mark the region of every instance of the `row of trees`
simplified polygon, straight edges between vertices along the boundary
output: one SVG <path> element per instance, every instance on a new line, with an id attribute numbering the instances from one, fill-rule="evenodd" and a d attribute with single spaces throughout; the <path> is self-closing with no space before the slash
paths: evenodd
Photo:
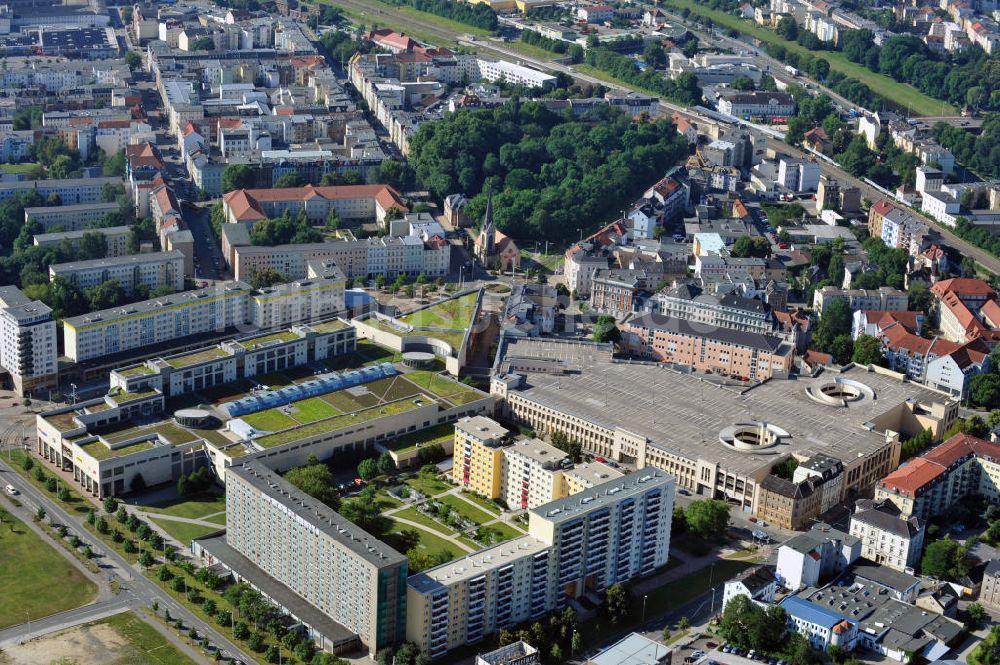
<path id="1" fill-rule="evenodd" d="M 293 219 L 287 209 L 280 217 L 260 221 L 254 224 L 250 232 L 250 240 L 253 245 L 264 246 L 273 246 L 287 244 L 300 244 L 318 242 L 322 242 L 323 234 L 309 224 L 305 210 L 301 209 Z"/>
<path id="2" fill-rule="evenodd" d="M 542 103 L 513 100 L 497 109 L 461 110 L 439 122 L 422 124 L 411 141 L 410 160 L 417 178 L 439 199 L 459 190 L 473 196 L 466 213 L 480 220 L 485 210 L 487 188 L 493 191 L 494 221 L 500 230 L 519 241 L 537 239 L 567 241 L 577 236 L 582 220 L 608 220 L 687 153 L 687 145 L 668 121 L 636 122 L 610 106 L 596 109 L 584 119 L 576 120 L 551 112 Z"/>
<path id="3" fill-rule="evenodd" d="M 683 105 L 690 106 L 701 104 L 703 100 L 701 89 L 694 74 L 688 73 L 682 74 L 675 79 L 668 78 L 651 67 L 645 70 L 641 69 L 634 59 L 619 52 L 617 43 L 614 47 L 605 45 L 591 47 L 586 50 L 585 58 L 586 64 L 605 72 L 624 83 L 635 86 Z"/>
<path id="4" fill-rule="evenodd" d="M 479 4 L 473 5 L 451 2 L 447 0 L 388 0 L 393 4 L 400 6 L 408 6 L 420 11 L 426 12 L 484 30 L 491 32 L 496 31 L 498 24 L 497 14 L 486 4 Z"/>
<path id="5" fill-rule="evenodd" d="M 557 54 L 565 54 L 569 56 L 570 60 L 573 64 L 582 63 L 585 55 L 583 47 L 578 44 L 571 44 L 562 40 L 547 37 L 533 30 L 521 30 L 520 40 L 524 42 L 544 49 Z"/>

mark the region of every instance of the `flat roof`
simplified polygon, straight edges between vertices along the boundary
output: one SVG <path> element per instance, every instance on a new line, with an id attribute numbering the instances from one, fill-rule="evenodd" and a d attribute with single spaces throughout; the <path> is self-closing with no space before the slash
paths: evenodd
<path id="1" fill-rule="evenodd" d="M 130 226 L 114 226 L 108 227 L 92 228 L 70 231 L 36 234 L 33 237 L 36 244 L 43 242 L 52 242 L 59 241 L 63 239 L 81 239 L 86 234 L 113 235 L 127 235 L 130 229 Z"/>
<path id="2" fill-rule="evenodd" d="M 643 635 L 633 632 L 618 642 L 587 660 L 594 665 L 653 665 L 665 659 L 670 652 L 670 648 Z"/>
<path id="3" fill-rule="evenodd" d="M 90 324 L 107 323 L 137 315 L 153 314 L 172 307 L 195 304 L 203 300 L 207 302 L 216 297 L 223 297 L 243 292 L 248 293 L 253 291 L 248 284 L 238 281 L 230 281 L 198 289 L 175 293 L 160 297 L 63 319 L 63 323 L 71 327 L 76 328 Z"/>
<path id="4" fill-rule="evenodd" d="M 497 422 L 485 416 L 476 415 L 476 416 L 467 416 L 460 419 L 455 423 L 455 429 L 468 434 L 477 439 L 485 440 L 488 439 L 501 439 L 507 435 L 509 431 Z"/>
<path id="5" fill-rule="evenodd" d="M 464 579 L 470 579 L 482 574 L 487 570 L 505 562 L 512 561 L 547 550 L 551 546 L 529 535 L 525 535 L 452 561 L 408 577 L 407 584 L 420 593 L 428 593 Z"/>
<path id="6" fill-rule="evenodd" d="M 506 452 L 522 455 L 533 461 L 543 465 L 552 465 L 554 469 L 563 459 L 569 459 L 569 455 L 565 452 L 546 442 L 536 438 L 516 441 L 510 446 L 506 448 Z"/>
<path id="7" fill-rule="evenodd" d="M 128 255 L 117 257 L 86 260 L 50 265 L 50 271 L 55 273 L 104 267 L 108 267 L 135 264 L 157 263 L 166 261 L 183 260 L 184 256 L 179 250 L 164 251 L 133 255 Z"/>
<path id="8" fill-rule="evenodd" d="M 524 380 L 521 387 L 510 387 L 509 393 L 613 431 L 617 429 L 648 438 L 650 445 L 687 459 L 704 461 L 746 476 L 771 467 L 778 458 L 791 452 L 806 458 L 821 452 L 849 464 L 885 447 L 885 436 L 865 425 L 911 399 L 926 403 L 946 403 L 952 398 L 856 366 L 841 373 L 825 372 L 815 378 L 774 379 L 750 388 L 728 385 L 718 377 L 677 371 L 663 364 L 614 360 L 607 345 L 535 338 L 505 338 L 497 355 L 494 371 L 506 375 L 512 364 Z M 723 429 L 748 421 L 762 421 L 788 432 L 775 446 L 743 453 L 721 443 L 719 436 Z M 816 401 L 805 392 L 831 382 L 837 378 L 855 380 L 871 388 L 876 399 L 865 397 L 836 406 Z M 563 372 L 545 372 L 541 364 L 558 363 Z"/>
<path id="9" fill-rule="evenodd" d="M 406 563 L 406 557 L 354 524 L 326 505 L 298 489 L 259 463 L 248 462 L 241 464 L 235 464 L 227 469 L 227 474 L 233 474 L 252 486 L 263 495 L 279 503 L 292 513 L 376 567 L 385 567 Z"/>
<path id="10" fill-rule="evenodd" d="M 630 473 L 619 479 L 610 480 L 572 495 L 556 500 L 532 509 L 530 513 L 546 520 L 556 523 L 561 523 L 597 509 L 615 504 L 628 497 L 642 494 L 659 483 L 674 479 L 672 475 L 654 467 L 647 467 Z"/>

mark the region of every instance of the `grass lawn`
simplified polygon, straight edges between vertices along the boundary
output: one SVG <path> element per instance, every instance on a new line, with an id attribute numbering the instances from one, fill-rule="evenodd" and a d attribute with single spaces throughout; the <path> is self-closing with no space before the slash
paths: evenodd
<path id="1" fill-rule="evenodd" d="M 269 409 L 240 417 L 255 429 L 272 432 L 276 432 L 291 428 L 299 424 L 296 420 L 275 409 Z"/>
<path id="2" fill-rule="evenodd" d="M 217 515 L 209 516 L 202 518 L 204 520 L 222 526 L 226 525 L 226 513 L 222 513 Z"/>
<path id="3" fill-rule="evenodd" d="M 558 54 L 538 46 L 517 40 L 503 44 L 504 48 L 521 53 L 534 58 L 545 60 L 551 60 L 555 58 L 565 57 L 566 54 Z"/>
<path id="4" fill-rule="evenodd" d="M 297 409 L 293 414 L 294 418 L 302 423 L 312 422 L 337 415 L 339 412 L 331 405 L 318 397 L 313 397 L 293 404 L 293 408 Z"/>
<path id="5" fill-rule="evenodd" d="M 375 499 L 375 503 L 378 509 L 384 512 L 384 511 L 401 506 L 402 502 L 387 494 L 384 490 L 380 490 L 377 494 Z M 358 497 L 347 497 L 340 502 L 342 506 L 362 501 L 362 499 Z"/>
<path id="6" fill-rule="evenodd" d="M 120 661 L 124 663 L 139 662 L 155 665 L 195 665 L 193 661 L 181 652 L 158 631 L 132 612 L 126 612 L 86 625 L 91 626 L 102 624 L 110 626 L 123 638 L 127 640 L 127 644 L 119 647 L 122 657 Z"/>
<path id="7" fill-rule="evenodd" d="M 393 514 L 393 517 L 397 517 L 411 521 L 422 525 L 439 533 L 447 535 L 452 535 L 455 533 L 450 528 L 434 520 L 420 512 L 414 507 L 410 507 Z M 410 526 L 403 524 L 403 527 Z"/>
<path id="8" fill-rule="evenodd" d="M 518 529 L 507 523 L 501 522 L 496 522 L 485 527 L 484 528 L 497 531 L 503 534 L 505 540 L 512 539 L 526 534 L 524 531 Z"/>
<path id="9" fill-rule="evenodd" d="M 721 11 L 715 10 L 692 0 L 666 0 L 666 6 L 681 10 L 687 8 L 693 13 L 708 17 L 716 24 L 733 29 L 767 43 L 780 44 L 790 51 L 802 55 L 808 53 L 816 57 L 822 57 L 830 63 L 831 69 L 866 84 L 873 92 L 893 104 L 905 107 L 918 115 L 932 116 L 945 115 L 958 115 L 958 110 L 948 104 L 924 94 L 912 86 L 898 82 L 887 76 L 873 72 L 862 65 L 850 61 L 841 52 L 823 51 L 811 51 L 795 42 L 787 41 L 772 31 L 761 27 L 752 22 Z"/>
<path id="10" fill-rule="evenodd" d="M 469 503 L 458 497 L 453 495 L 448 495 L 437 499 L 441 502 L 450 506 L 460 514 L 463 518 L 471 520 L 480 525 L 495 518 L 495 516 L 469 504 Z"/>
<path id="11" fill-rule="evenodd" d="M 15 471 L 38 489 L 46 496 L 59 503 L 67 509 L 80 514 L 84 514 L 93 506 L 76 491 L 74 487 L 64 482 L 60 482 L 59 486 L 67 488 L 69 492 L 69 500 L 65 502 L 59 500 L 54 493 L 48 492 L 44 482 L 37 481 L 34 476 L 34 467 L 30 472 L 23 469 L 22 465 L 24 460 L 28 455 L 23 449 L 16 449 L 8 452 L 10 459 L 10 464 Z M 54 476 L 47 467 L 43 467 L 46 477 Z M 36 467 L 41 465 L 37 458 L 32 456 Z"/>
<path id="12" fill-rule="evenodd" d="M 225 496 L 207 495 L 198 497 L 158 503 L 139 507 L 147 512 L 185 518 L 197 519 L 225 510 Z"/>
<path id="13" fill-rule="evenodd" d="M 356 24 L 369 25 L 375 22 L 381 28 L 387 28 L 404 33 L 422 42 L 434 44 L 438 46 L 449 47 L 458 46 L 457 41 L 444 39 L 439 35 L 432 34 L 417 27 L 412 23 L 406 21 L 404 16 L 396 16 L 407 10 L 422 20 L 433 18 L 439 21 L 448 20 L 406 7 L 398 7 L 377 3 L 378 7 L 373 11 L 362 12 L 325 0 L 319 0 L 320 4 L 328 4 L 335 8 L 342 14 L 348 17 Z M 461 26 L 459 34 L 475 29 L 463 24 L 456 24 Z"/>
<path id="14" fill-rule="evenodd" d="M 396 522 L 390 530 L 393 533 L 398 533 L 405 530 L 412 530 L 417 532 L 420 537 L 420 541 L 417 547 L 425 551 L 430 554 L 435 554 L 446 551 L 450 553 L 452 561 L 453 560 L 467 554 L 454 544 L 444 538 L 440 537 L 421 529 L 415 529 L 409 525 L 403 524 Z"/>
<path id="15" fill-rule="evenodd" d="M 199 538 L 218 530 L 217 529 L 190 523 L 177 521 L 164 518 L 157 518 L 151 520 L 178 541 L 186 548 L 193 539 Z"/>
<path id="16" fill-rule="evenodd" d="M 502 513 L 502 510 L 491 500 L 479 496 L 471 492 L 463 492 L 462 496 L 466 499 L 475 503 L 488 512 L 494 515 L 498 515 Z"/>
<path id="17" fill-rule="evenodd" d="M 384 445 L 386 449 L 399 452 L 406 451 L 433 444 L 443 444 L 453 439 L 454 435 L 454 424 L 441 424 L 422 431 L 411 433 L 386 442 Z"/>
<path id="18" fill-rule="evenodd" d="M 419 475 L 405 481 L 406 484 L 422 493 L 428 497 L 432 497 L 447 491 L 451 486 L 445 482 L 438 479 L 436 477 L 424 475 Z"/>
<path id="19" fill-rule="evenodd" d="M 454 330 L 463 330 L 468 327 L 475 309 L 478 292 L 473 292 L 463 296 L 438 303 L 413 313 L 400 317 L 400 320 L 415 327 L 425 327 L 442 328 Z"/>
<path id="20" fill-rule="evenodd" d="M 97 587 L 73 565 L 19 520 L 0 508 L 3 521 L 0 531 L 0 584 L 5 600 L 0 605 L 0 629 L 81 606 L 91 601 L 97 593 Z"/>
<path id="21" fill-rule="evenodd" d="M 31 173 L 40 167 L 40 165 L 36 163 L 10 164 L 4 163 L 6 164 L 0 164 L 0 170 L 8 174 L 26 174 Z"/>

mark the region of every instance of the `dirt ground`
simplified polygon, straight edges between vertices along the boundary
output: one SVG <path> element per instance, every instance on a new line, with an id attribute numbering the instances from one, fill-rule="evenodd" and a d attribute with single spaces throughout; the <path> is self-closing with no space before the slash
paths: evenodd
<path id="1" fill-rule="evenodd" d="M 22 645 L 6 648 L 0 659 L 1 665 L 60 665 L 64 663 L 76 665 L 111 665 L 122 662 L 123 657 L 127 659 L 128 641 L 110 626 L 102 624 L 89 626 L 79 626 L 45 636 Z"/>

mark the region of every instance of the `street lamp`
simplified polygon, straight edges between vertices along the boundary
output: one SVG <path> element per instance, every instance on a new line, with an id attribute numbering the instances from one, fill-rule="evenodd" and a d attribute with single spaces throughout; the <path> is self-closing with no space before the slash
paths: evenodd
<path id="1" fill-rule="evenodd" d="M 643 596 L 643 600 L 642 619 L 641 624 L 645 624 L 646 607 L 646 603 L 648 598 L 648 594 Z"/>

